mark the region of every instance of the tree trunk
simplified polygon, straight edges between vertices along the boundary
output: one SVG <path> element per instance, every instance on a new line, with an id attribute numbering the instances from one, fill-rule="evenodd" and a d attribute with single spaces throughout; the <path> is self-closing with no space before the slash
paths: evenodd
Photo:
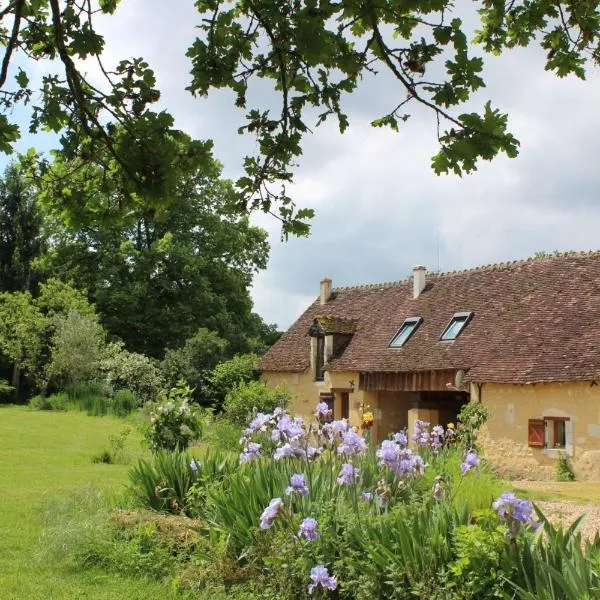
<path id="1" fill-rule="evenodd" d="M 14 388 L 14 395 L 15 401 L 19 401 L 20 383 L 20 368 L 16 362 L 13 367 L 12 384 Z"/>

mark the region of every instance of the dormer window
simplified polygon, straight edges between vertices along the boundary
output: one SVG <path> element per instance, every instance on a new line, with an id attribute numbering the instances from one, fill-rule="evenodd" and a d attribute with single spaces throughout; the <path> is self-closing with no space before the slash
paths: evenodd
<path id="1" fill-rule="evenodd" d="M 447 341 L 455 340 L 460 334 L 473 315 L 473 312 L 459 312 L 454 314 L 451 320 L 446 327 L 440 337 L 440 340 Z"/>
<path id="2" fill-rule="evenodd" d="M 423 320 L 422 317 L 408 317 L 404 322 L 391 341 L 389 345 L 390 348 L 401 348 L 408 340 L 420 325 Z"/>

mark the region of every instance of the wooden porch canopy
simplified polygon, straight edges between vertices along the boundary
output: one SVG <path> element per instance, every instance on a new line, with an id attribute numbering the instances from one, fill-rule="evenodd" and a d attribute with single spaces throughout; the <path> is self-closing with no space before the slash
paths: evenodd
<path id="1" fill-rule="evenodd" d="M 359 379 L 359 389 L 366 391 L 454 391 L 456 379 L 457 369 L 449 369 L 445 370 L 432 370 L 408 372 L 361 372 Z"/>

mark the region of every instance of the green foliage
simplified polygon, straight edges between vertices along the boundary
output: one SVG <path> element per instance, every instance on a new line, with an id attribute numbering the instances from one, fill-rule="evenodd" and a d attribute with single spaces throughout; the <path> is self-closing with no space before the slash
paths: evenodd
<path id="1" fill-rule="evenodd" d="M 48 322 L 35 305 L 29 292 L 17 292 L 13 293 L 0 293 L 0 351 L 19 368 L 33 375 L 38 367 L 43 348 L 42 337 L 47 326 Z"/>
<path id="2" fill-rule="evenodd" d="M 108 332 L 122 340 L 128 350 L 162 360 L 166 347 L 176 352 L 186 340 L 192 340 L 182 359 L 194 367 L 208 360 L 207 368 L 211 368 L 215 360 L 264 346 L 263 338 L 272 335 L 258 316 L 254 314 L 248 288 L 256 271 L 265 267 L 268 251 L 265 231 L 251 225 L 247 217 L 239 212 L 230 182 L 219 179 L 220 167 L 215 161 L 191 172 L 179 166 L 171 175 L 179 179 L 176 191 L 159 209 L 153 206 L 154 200 L 141 195 L 125 214 L 117 208 L 130 202 L 125 188 L 104 190 L 105 177 L 101 167 L 57 162 L 53 165 L 41 198 L 53 231 L 53 246 L 46 259 L 46 269 L 63 279 L 73 279 L 89 290 Z M 199 329 L 212 331 L 219 338 L 209 339 Z M 193 341 L 197 334 L 206 337 Z"/>
<path id="3" fill-rule="evenodd" d="M 462 408 L 458 416 L 459 426 L 456 431 L 455 437 L 463 447 L 467 449 L 472 448 L 477 448 L 477 435 L 482 426 L 489 420 L 490 415 L 489 410 L 485 405 L 480 402 L 467 402 Z"/>
<path id="4" fill-rule="evenodd" d="M 39 294 L 35 300 L 35 304 L 44 315 L 51 319 L 60 316 L 66 316 L 71 312 L 76 312 L 83 317 L 93 320 L 97 320 L 95 307 L 89 302 L 86 294 L 71 283 L 66 283 L 56 278 L 50 278 L 47 282 L 41 284 Z"/>
<path id="5" fill-rule="evenodd" d="M 520 600 L 552 600 L 559 598 L 566 600 L 587 599 L 597 598 L 600 591 L 600 572 L 594 562 L 594 558 L 600 550 L 600 540 L 597 536 L 594 542 L 584 544 L 577 530 L 583 516 L 576 520 L 566 531 L 560 526 L 554 527 L 538 509 L 538 516 L 543 526 L 543 535 L 538 535 L 532 540 L 527 540 L 514 546 L 516 574 L 511 580 L 511 585 L 514 589 L 516 598 Z"/>
<path id="6" fill-rule="evenodd" d="M 187 339 L 184 345 L 177 350 L 167 349 L 161 366 L 168 382 L 172 385 L 182 378 L 199 391 L 206 376 L 206 372 L 212 369 L 224 359 L 229 344 L 216 333 L 205 328 L 199 328 L 192 338 Z"/>
<path id="7" fill-rule="evenodd" d="M 113 394 L 122 389 L 128 390 L 134 394 L 142 403 L 151 402 L 156 400 L 163 386 L 163 380 L 159 370 L 151 359 L 143 355 L 126 351 L 121 343 L 112 343 L 107 346 L 103 359 L 100 364 L 100 369 L 104 376 L 107 386 Z"/>
<path id="8" fill-rule="evenodd" d="M 33 410 L 53 410 L 64 411 L 68 410 L 70 399 L 66 393 L 57 393 L 49 396 L 38 395 L 33 397 L 29 402 L 29 407 Z"/>
<path id="9" fill-rule="evenodd" d="M 214 416 L 210 410 L 207 410 L 202 413 L 201 419 L 203 432 L 203 442 L 213 449 L 219 451 L 232 451 L 237 453 L 239 449 L 239 441 L 242 436 L 242 427 L 231 422 L 222 416 L 222 414 Z"/>
<path id="10" fill-rule="evenodd" d="M 202 432 L 200 421 L 195 408 L 189 405 L 192 389 L 180 380 L 163 398 L 151 416 L 151 422 L 144 433 L 151 451 L 156 452 L 177 450 L 182 451 L 186 450 L 190 443 L 199 439 Z"/>
<path id="11" fill-rule="evenodd" d="M 110 399 L 109 409 L 111 414 L 120 417 L 125 417 L 135 410 L 139 404 L 138 400 L 132 392 L 126 389 L 120 389 Z"/>
<path id="12" fill-rule="evenodd" d="M 497 516 L 493 514 L 495 526 L 489 527 L 484 527 L 477 525 L 461 525 L 454 530 L 453 539 L 453 549 L 456 559 L 448 565 L 448 576 L 447 589 L 451 590 L 451 598 L 458 599 L 480 599 L 505 598 L 505 594 L 508 590 L 507 579 L 511 574 L 512 567 L 506 553 L 505 530 L 497 524 Z"/>
<path id="13" fill-rule="evenodd" d="M 105 448 L 100 452 L 96 454 L 92 457 L 92 463 L 98 463 L 113 464 L 123 462 L 124 456 L 124 450 L 127 439 L 131 433 L 131 429 L 129 427 L 125 427 L 117 434 L 109 435 L 109 448 Z"/>
<path id="14" fill-rule="evenodd" d="M 105 335 L 101 326 L 92 318 L 82 316 L 79 312 L 71 311 L 65 316 L 61 315 L 55 318 L 55 329 L 51 342 L 51 357 L 47 368 L 48 376 L 62 378 L 72 385 L 84 384 L 94 379 L 99 372 L 101 358 L 105 342 Z"/>
<path id="15" fill-rule="evenodd" d="M 45 241 L 41 231 L 42 221 L 33 189 L 16 166 L 12 165 L 4 171 L 4 176 L 0 181 L 0 259 L 0 291 L 7 292 L 34 290 L 37 285 L 40 275 L 34 262 L 45 249 Z"/>
<path id="16" fill-rule="evenodd" d="M 246 173 L 238 179 L 235 199 L 239 207 L 273 212 L 283 223 L 283 234 L 306 235 L 313 210 L 296 207 L 286 191 L 307 131 L 333 117 L 342 133 L 350 125 L 343 103 L 361 85 L 373 85 L 372 73 L 385 72 L 396 82 L 396 92 L 389 93 L 390 107 L 372 120 L 373 126 L 397 128 L 411 116 L 413 106 L 431 110 L 441 148 L 432 161 L 435 172 L 471 172 L 481 160 L 489 160 L 501 152 L 515 157 L 519 143 L 508 130 L 507 117 L 487 101 L 478 112 L 465 113 L 463 108 L 486 86 L 483 52 L 498 54 L 514 47 L 537 45 L 545 55 L 545 68 L 561 78 L 571 74 L 584 79 L 588 66 L 599 63 L 600 41 L 597 0 L 519 0 L 508 4 L 494 0 L 480 1 L 476 12 L 445 0 L 406 3 L 401 6 L 357 2 L 291 5 L 281 1 L 202 0 L 195 3 L 199 13 L 199 35 L 186 53 L 192 64 L 192 79 L 188 90 L 202 97 L 213 89 L 226 88 L 233 92 L 235 105 L 246 112 L 246 122 L 239 130 L 256 138 L 257 155 L 244 158 Z M 142 57 L 119 61 L 114 69 L 101 65 L 106 40 L 95 28 L 96 20 L 115 12 L 116 0 L 103 0 L 99 5 L 52 1 L 32 3 L 14 2 L 1 13 L 7 29 L 0 109 L 0 151 L 10 153 L 20 136 L 15 107 L 36 99 L 29 130 L 60 133 L 62 169 L 50 168 L 45 160 L 31 152 L 24 159 L 25 165 L 48 179 L 65 198 L 64 214 L 71 222 L 110 221 L 136 211 L 142 198 L 148 216 L 161 211 L 176 198 L 183 173 L 215 170 L 211 143 L 193 140 L 173 127 L 173 117 L 155 104 L 161 98 L 153 71 Z M 247 107 L 248 99 L 256 97 L 251 82 L 263 85 L 266 80 L 279 95 L 281 107 L 274 111 L 264 103 Z M 84 59 L 98 61 L 105 76 L 101 83 L 89 80 L 79 67 Z M 109 199 L 119 190 L 123 196 L 110 207 L 90 196 L 89 189 L 99 189 Z M 44 74 L 35 90 L 31 71 Z M 87 186 L 72 182 L 80 176 Z"/>
<path id="17" fill-rule="evenodd" d="M 250 354 L 238 355 L 229 360 L 220 363 L 207 375 L 205 385 L 203 389 L 204 397 L 205 402 L 217 408 L 221 408 L 228 393 L 238 384 L 244 382 L 249 382 L 257 379 L 257 374 L 255 370 L 257 364 L 260 359 L 258 355 L 251 353 Z"/>
<path id="18" fill-rule="evenodd" d="M 289 392 L 282 388 L 269 389 L 263 382 L 255 381 L 242 381 L 238 383 L 227 393 L 223 407 L 224 413 L 224 417 L 231 422 L 240 426 L 247 422 L 248 418 L 255 409 L 258 412 L 269 413 L 278 407 L 285 408 L 290 398 Z"/>
<path id="19" fill-rule="evenodd" d="M 184 508 L 186 495 L 193 484 L 193 475 L 187 454 L 182 452 L 157 452 L 151 460 L 140 459 L 137 465 L 132 468 L 129 475 L 131 486 L 138 500 L 143 506 L 158 511 L 167 511 L 178 513 Z"/>
<path id="20" fill-rule="evenodd" d="M 569 481 L 575 481 L 576 477 L 567 455 L 562 453 L 561 453 L 558 458 L 556 466 L 556 475 L 557 481 L 560 481 L 564 482 Z"/>

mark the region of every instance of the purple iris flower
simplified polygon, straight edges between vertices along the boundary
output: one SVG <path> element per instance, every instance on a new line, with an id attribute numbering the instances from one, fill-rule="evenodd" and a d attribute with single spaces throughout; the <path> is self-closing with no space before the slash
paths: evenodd
<path id="1" fill-rule="evenodd" d="M 293 474 L 290 479 L 290 485 L 286 489 L 284 494 L 289 495 L 296 493 L 300 494 L 302 496 L 306 496 L 309 492 L 308 488 L 305 484 L 304 474 Z"/>
<path id="2" fill-rule="evenodd" d="M 299 445 L 297 441 L 293 440 L 292 442 L 288 442 L 276 449 L 273 456 L 274 460 L 280 460 L 284 458 L 293 457 L 306 457 L 306 452 Z"/>
<path id="3" fill-rule="evenodd" d="M 241 464 L 252 460 L 256 458 L 260 457 L 261 444 L 250 442 L 244 447 L 242 454 L 240 454 L 239 461 Z"/>
<path id="4" fill-rule="evenodd" d="M 352 464 L 346 463 L 342 465 L 341 471 L 337 479 L 338 484 L 343 485 L 352 485 L 356 483 L 360 470 L 359 468 L 355 468 Z"/>
<path id="5" fill-rule="evenodd" d="M 473 469 L 478 467 L 480 462 L 477 453 L 473 450 L 471 450 L 465 454 L 463 461 L 461 465 L 461 471 L 463 475 L 464 475 Z"/>
<path id="6" fill-rule="evenodd" d="M 318 418 L 325 418 L 329 417 L 332 413 L 332 409 L 330 409 L 327 403 L 323 402 L 319 402 L 316 406 L 316 410 L 315 413 Z"/>
<path id="7" fill-rule="evenodd" d="M 348 456 L 364 452 L 368 449 L 364 438 L 354 431 L 352 430 L 347 430 L 342 437 L 342 443 L 338 448 L 338 453 Z"/>
<path id="8" fill-rule="evenodd" d="M 301 522 L 298 533 L 299 537 L 305 537 L 309 541 L 314 541 L 319 539 L 321 537 L 317 531 L 317 527 L 318 523 L 314 518 L 308 517 Z"/>
<path id="9" fill-rule="evenodd" d="M 327 568 L 323 565 L 317 565 L 311 569 L 310 579 L 311 579 L 313 583 L 309 584 L 308 589 L 310 595 L 316 587 L 320 586 L 329 590 L 335 590 L 338 585 L 337 579 L 334 575 L 330 576 Z"/>
<path id="10" fill-rule="evenodd" d="M 362 492 L 361 497 L 361 499 L 365 501 L 366 502 L 372 502 L 373 498 L 373 494 L 370 492 Z"/>
<path id="11" fill-rule="evenodd" d="M 281 498 L 275 498 L 270 501 L 269 505 L 265 508 L 260 518 L 260 527 L 263 529 L 267 529 L 271 527 L 274 520 L 277 516 L 282 510 L 284 506 Z"/>
<path id="12" fill-rule="evenodd" d="M 302 421 L 298 421 L 298 419 L 292 420 L 287 414 L 283 414 L 277 423 L 277 428 L 282 435 L 286 438 L 290 440 L 296 439 L 304 434 L 304 429 L 302 425 Z"/>
<path id="13" fill-rule="evenodd" d="M 271 415 L 262 413 L 257 413 L 248 426 L 244 431 L 245 435 L 250 435 L 260 430 L 265 431 L 268 424 L 272 417 Z"/>
<path id="14" fill-rule="evenodd" d="M 398 432 L 393 435 L 393 441 L 400 445 L 401 447 L 405 447 L 408 445 L 408 441 L 405 431 L 400 431 L 402 432 Z"/>

